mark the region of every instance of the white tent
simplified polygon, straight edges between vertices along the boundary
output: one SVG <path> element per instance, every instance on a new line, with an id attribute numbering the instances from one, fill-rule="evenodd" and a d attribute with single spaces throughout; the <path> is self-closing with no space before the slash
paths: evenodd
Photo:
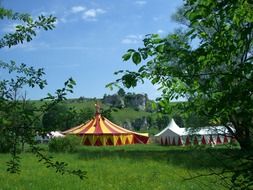
<path id="1" fill-rule="evenodd" d="M 155 135 L 155 141 L 163 145 L 178 145 L 182 144 L 182 136 L 186 136 L 187 134 L 185 128 L 180 128 L 175 122 L 173 118 L 165 129 L 164 129 L 159 133 Z"/>
<path id="2" fill-rule="evenodd" d="M 46 135 L 50 138 L 64 137 L 66 136 L 64 135 L 59 131 L 52 131 L 48 134 Z"/>
<path id="3" fill-rule="evenodd" d="M 180 128 L 175 122 L 173 118 L 165 129 L 164 129 L 159 133 L 155 135 L 155 141 L 163 145 L 180 145 L 201 144 L 222 144 L 227 143 L 231 141 L 231 136 L 228 131 L 224 126 L 215 126 L 202 128 L 199 130 L 194 132 L 193 129 L 185 128 Z"/>
<path id="4" fill-rule="evenodd" d="M 36 142 L 41 143 L 48 143 L 49 140 L 53 138 L 64 137 L 66 136 L 61 133 L 62 132 L 56 131 L 52 131 L 50 132 L 44 136 L 42 136 L 38 134 L 36 134 L 35 139 Z"/>

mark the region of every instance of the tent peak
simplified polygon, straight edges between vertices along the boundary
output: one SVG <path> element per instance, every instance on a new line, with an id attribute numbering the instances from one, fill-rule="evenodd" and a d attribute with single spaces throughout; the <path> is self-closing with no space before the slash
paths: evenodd
<path id="1" fill-rule="evenodd" d="M 95 103 L 96 115 L 99 114 L 100 114 L 100 110 L 101 110 L 99 103 L 97 103 L 99 102 Z"/>

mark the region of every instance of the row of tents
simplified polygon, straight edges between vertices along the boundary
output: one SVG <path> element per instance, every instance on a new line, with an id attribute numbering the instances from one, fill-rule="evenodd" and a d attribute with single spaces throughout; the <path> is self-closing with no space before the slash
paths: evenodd
<path id="1" fill-rule="evenodd" d="M 221 144 L 225 144 L 235 140 L 234 139 L 226 127 L 222 126 L 217 126 L 213 127 L 213 126 L 202 128 L 200 130 L 196 131 L 192 131 L 192 129 L 186 128 L 181 128 L 175 123 L 174 119 L 172 119 L 166 128 L 162 130 L 162 131 L 155 135 L 155 142 L 164 145 L 204 145 L 208 144 L 212 145 Z"/>
<path id="2" fill-rule="evenodd" d="M 102 146 L 111 145 L 113 146 L 131 144 L 147 144 L 149 141 L 149 137 L 148 133 L 139 133 L 128 130 L 117 125 L 101 115 L 99 111 L 99 107 L 97 107 L 96 112 L 94 117 L 89 121 L 76 127 L 75 127 L 63 132 L 64 135 L 76 135 L 82 137 L 82 144 L 86 145 L 95 146 Z M 226 128 L 222 126 L 214 127 L 202 128 L 201 130 L 194 132 L 188 130 L 190 129 L 180 128 L 175 122 L 173 118 L 168 126 L 160 132 L 154 136 L 155 142 L 164 145 L 191 145 L 208 144 L 212 145 L 230 143 L 233 139 Z"/>
<path id="3" fill-rule="evenodd" d="M 103 146 L 110 145 L 114 146 L 130 144 L 147 144 L 149 141 L 149 137 L 148 133 L 139 133 L 128 130 L 117 125 L 101 115 L 99 111 L 99 107 L 95 107 L 97 108 L 95 116 L 89 121 L 76 127 L 75 127 L 63 132 L 63 134 L 54 131 L 48 134 L 46 137 L 36 136 L 35 139 L 38 142 L 47 142 L 51 138 L 58 137 L 62 137 L 65 135 L 74 135 L 82 137 L 82 144 L 86 145 L 95 146 Z M 212 145 L 221 144 L 225 144 L 235 140 L 234 139 L 227 129 L 223 126 L 209 127 L 203 128 L 200 130 L 194 132 L 186 128 L 180 128 L 175 122 L 173 118 L 168 126 L 160 132 L 154 136 L 154 141 L 162 145 L 176 145 L 180 146 L 185 145 L 204 145 L 208 144 Z"/>

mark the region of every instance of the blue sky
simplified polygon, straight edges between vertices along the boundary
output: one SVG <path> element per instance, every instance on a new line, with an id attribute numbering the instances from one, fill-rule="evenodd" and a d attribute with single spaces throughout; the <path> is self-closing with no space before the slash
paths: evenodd
<path id="1" fill-rule="evenodd" d="M 38 0 L 24 0 L 20 1 L 8 0 L 1 1 L 2 6 L 16 11 L 29 13 L 34 17 L 42 14 L 47 15 L 52 14 L 57 17 L 56 29 L 49 31 L 39 31 L 37 35 L 32 42 L 23 44 L 12 48 L 5 48 L 0 50 L 0 58 L 4 61 L 14 60 L 18 63 L 23 63 L 38 68 L 43 67 L 45 69 L 48 85 L 44 90 L 34 89 L 27 90 L 27 97 L 31 99 L 37 99 L 45 97 L 48 92 L 53 93 L 57 88 L 61 88 L 63 84 L 69 77 L 73 77 L 77 84 L 74 89 L 74 93 L 69 96 L 71 98 L 77 98 L 81 96 L 93 98 L 94 97 L 102 98 L 104 94 L 111 94 L 115 92 L 105 88 L 105 85 L 117 79 L 117 76 L 113 75 L 115 71 L 123 69 L 137 69 L 131 62 L 123 62 L 121 56 L 130 48 L 135 48 L 142 47 L 142 40 L 146 34 L 154 33 L 158 33 L 162 36 L 174 31 L 179 25 L 171 20 L 171 15 L 175 12 L 177 8 L 183 4 L 183 0 L 88 0 L 52 0 L 48 1 Z M 159 94 L 156 87 L 148 83 L 141 85 L 134 89 L 125 89 L 126 92 L 145 93 L 152 99 L 156 98 Z M 15 26 L 16 22 L 12 22 L 0 21 L 0 33 L 12 32 Z"/>

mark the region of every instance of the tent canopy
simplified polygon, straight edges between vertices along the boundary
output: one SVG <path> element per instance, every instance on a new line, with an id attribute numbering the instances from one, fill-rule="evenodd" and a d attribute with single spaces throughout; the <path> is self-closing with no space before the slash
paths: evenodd
<path id="1" fill-rule="evenodd" d="M 154 136 L 158 137 L 156 136 L 161 136 L 163 134 L 167 131 L 169 130 L 173 132 L 178 135 L 187 135 L 187 132 L 185 128 L 180 128 L 175 122 L 173 118 L 172 119 L 166 128 L 164 129 L 159 133 Z"/>
<path id="2" fill-rule="evenodd" d="M 99 112 L 99 111 L 98 107 L 95 116 L 89 121 L 76 127 L 75 127 L 63 132 L 65 134 L 72 134 L 80 136 L 83 136 L 83 143 L 87 145 L 116 145 L 133 144 L 137 143 L 146 144 L 148 141 L 149 137 L 147 133 L 139 133 L 128 130 L 121 127 L 115 124 L 106 118 L 102 116 Z"/>
<path id="3" fill-rule="evenodd" d="M 155 135 L 155 140 L 160 143 L 163 144 L 170 144 L 171 141 L 176 143 L 171 143 L 174 145 L 190 144 L 190 141 L 192 137 L 194 140 L 194 144 L 198 144 L 200 141 L 202 144 L 206 144 L 206 142 L 211 143 L 213 142 L 217 144 L 221 143 L 222 139 L 224 143 L 228 142 L 228 138 L 229 136 L 231 140 L 231 136 L 227 128 L 223 126 L 211 126 L 198 129 L 195 130 L 191 128 L 181 128 L 175 123 L 174 119 L 172 119 L 166 128 L 162 130 L 162 131 Z M 200 139 L 198 138 L 201 137 Z"/>
<path id="4" fill-rule="evenodd" d="M 154 136 L 160 136 L 165 133 L 165 132 L 169 130 L 173 132 L 178 135 L 182 136 L 193 135 L 204 135 L 221 134 L 228 134 L 229 132 L 227 128 L 223 126 L 212 126 L 206 127 L 199 129 L 194 130 L 189 128 L 180 128 L 175 122 L 173 118 L 172 119 L 168 125 L 167 127 L 157 134 Z"/>

